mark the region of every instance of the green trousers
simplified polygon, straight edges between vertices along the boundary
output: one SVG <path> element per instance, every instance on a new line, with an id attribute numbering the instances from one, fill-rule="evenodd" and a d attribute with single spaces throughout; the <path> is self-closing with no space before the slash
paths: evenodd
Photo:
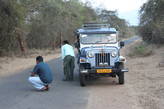
<path id="1" fill-rule="evenodd" d="M 73 75 L 75 66 L 74 62 L 75 64 L 75 58 L 72 56 L 69 55 L 65 57 L 64 60 L 63 65 L 64 63 L 64 75 L 66 80 L 73 80 Z"/>

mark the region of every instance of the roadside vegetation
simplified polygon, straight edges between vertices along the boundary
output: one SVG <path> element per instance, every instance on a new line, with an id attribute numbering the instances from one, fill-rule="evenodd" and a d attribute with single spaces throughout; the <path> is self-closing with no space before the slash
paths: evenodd
<path id="1" fill-rule="evenodd" d="M 140 23 L 139 28 L 140 36 L 141 34 L 143 40 L 149 43 L 159 44 L 163 44 L 164 42 L 164 0 L 148 0 L 148 2 L 143 5 L 140 10 Z"/>
<path id="2" fill-rule="evenodd" d="M 119 32 L 119 36 L 120 38 L 124 38 L 131 37 L 135 35 L 135 28 L 134 28 L 128 24 L 128 22 L 124 19 L 118 17 L 118 15 L 117 11 L 111 11 L 103 9 L 99 12 L 98 11 L 99 15 L 98 13 L 99 22 L 103 22 L 112 25 L 110 26 L 116 28 Z"/>
<path id="3" fill-rule="evenodd" d="M 59 46 L 61 42 L 62 39 L 70 39 L 70 41 L 72 41 L 73 33 L 74 29 L 81 25 L 82 22 L 86 21 L 95 20 L 96 16 L 94 10 L 87 6 L 82 4 L 75 0 L 72 0 L 68 2 L 65 2 L 61 0 L 6 0 L 0 0 L 0 12 L 2 13 L 0 16 L 1 23 L 0 26 L 0 55 L 7 55 L 11 53 L 15 53 L 16 54 L 21 51 L 24 54 L 26 54 L 27 49 L 44 49 L 51 48 L 51 49 Z"/>
<path id="4" fill-rule="evenodd" d="M 131 53 L 129 53 L 129 56 L 148 56 L 152 54 L 153 52 L 157 47 L 154 46 L 162 47 L 164 43 L 164 6 L 164 0 L 148 0 L 141 8 L 139 12 L 140 12 L 140 23 L 138 27 L 132 27 L 137 29 L 134 30 L 138 30 L 138 35 L 142 37 L 143 41 L 143 42 L 139 43 L 135 43 L 137 44 L 133 47 L 131 47 Z"/>
<path id="5" fill-rule="evenodd" d="M 132 36 L 129 34 L 133 34 L 130 29 L 129 24 L 123 19 L 119 18 L 116 11 L 108 11 L 104 9 L 93 9 L 90 5 L 82 3 L 78 0 L 0 0 L 0 38 L 0 56 L 9 56 L 17 54 L 27 55 L 29 52 L 29 50 L 36 49 L 51 49 L 53 50 L 61 45 L 61 41 L 65 39 L 69 40 L 70 42 L 74 42 L 75 38 L 73 31 L 79 27 L 84 23 L 89 22 L 94 22 L 109 23 L 113 27 L 120 31 L 120 36 L 125 37 Z"/>
<path id="6" fill-rule="evenodd" d="M 144 57 L 149 56 L 153 54 L 153 48 L 155 48 L 155 46 L 151 44 L 148 44 L 142 41 L 138 41 L 130 47 L 128 48 L 130 49 L 128 55 L 130 57 Z"/>

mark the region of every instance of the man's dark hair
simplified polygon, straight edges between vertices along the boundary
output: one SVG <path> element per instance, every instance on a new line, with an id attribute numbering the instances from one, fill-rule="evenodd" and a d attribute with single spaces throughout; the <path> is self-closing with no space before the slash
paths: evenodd
<path id="1" fill-rule="evenodd" d="M 69 44 L 68 40 L 64 40 L 63 43 L 64 44 Z"/>
<path id="2" fill-rule="evenodd" d="M 41 56 L 37 56 L 36 59 L 36 61 L 41 62 L 43 62 L 43 57 Z"/>

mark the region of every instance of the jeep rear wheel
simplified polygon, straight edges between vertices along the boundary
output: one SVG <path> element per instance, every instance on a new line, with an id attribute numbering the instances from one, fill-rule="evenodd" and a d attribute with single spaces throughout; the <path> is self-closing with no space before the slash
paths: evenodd
<path id="1" fill-rule="evenodd" d="M 119 84 L 124 84 L 124 72 L 119 72 L 118 76 Z M 124 64 L 122 63 L 119 64 L 119 69 L 124 69 Z"/>
<path id="2" fill-rule="evenodd" d="M 85 75 L 80 73 L 79 78 L 80 76 L 80 84 L 82 87 L 86 86 L 86 80 Z"/>

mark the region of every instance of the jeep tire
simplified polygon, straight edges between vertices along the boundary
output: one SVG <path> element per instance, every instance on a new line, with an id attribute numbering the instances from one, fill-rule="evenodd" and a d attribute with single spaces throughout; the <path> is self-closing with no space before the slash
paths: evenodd
<path id="1" fill-rule="evenodd" d="M 118 77 L 119 84 L 124 84 L 124 72 L 119 72 Z M 122 63 L 119 64 L 119 69 L 124 69 L 124 64 Z"/>
<path id="2" fill-rule="evenodd" d="M 80 78 L 80 84 L 82 87 L 86 86 L 86 81 L 85 74 L 81 74 L 81 72 L 79 76 Z"/>

